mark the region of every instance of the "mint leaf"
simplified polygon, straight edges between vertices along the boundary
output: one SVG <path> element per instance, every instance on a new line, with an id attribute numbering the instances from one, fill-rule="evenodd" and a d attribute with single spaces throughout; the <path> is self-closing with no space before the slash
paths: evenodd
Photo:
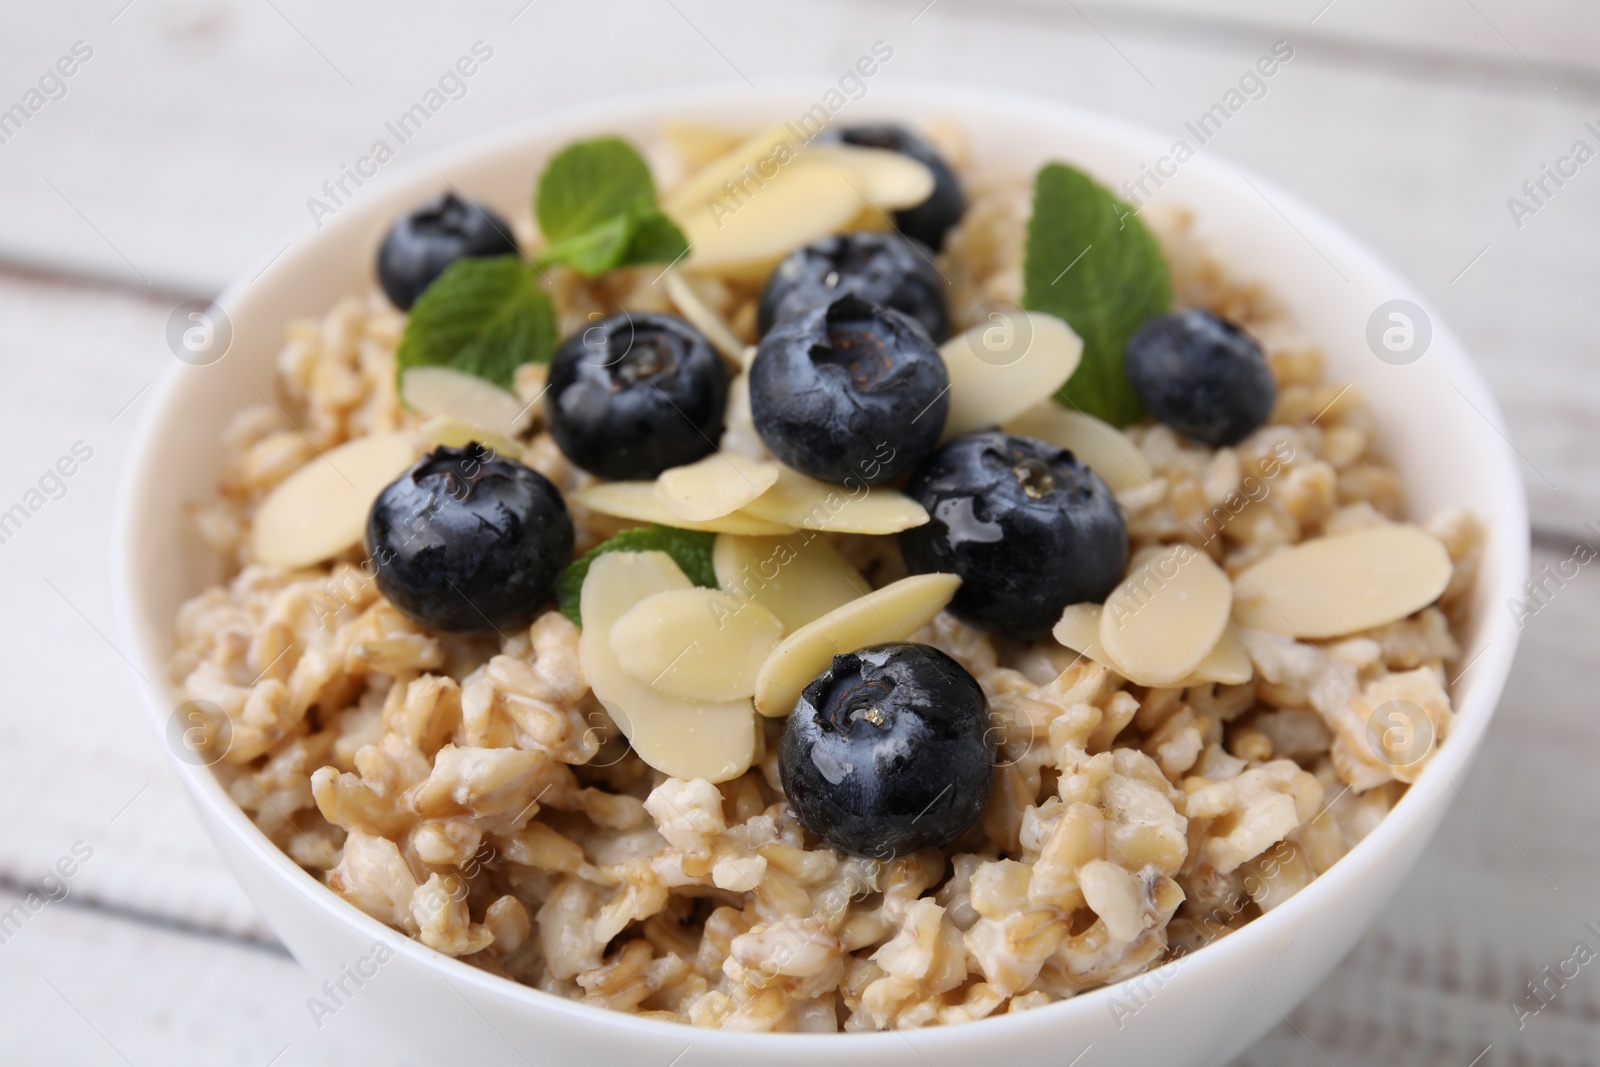
<path id="1" fill-rule="evenodd" d="M 625 530 L 599 545 L 566 567 L 557 578 L 558 609 L 572 621 L 581 626 L 580 606 L 582 585 L 594 560 L 607 552 L 624 551 L 638 552 L 661 551 L 668 553 L 696 586 L 718 588 L 712 557 L 715 534 L 654 525 L 648 527 Z"/>
<path id="2" fill-rule="evenodd" d="M 548 362 L 556 348 L 555 316 L 551 300 L 539 284 L 533 270 L 516 255 L 460 258 L 426 288 L 411 309 L 396 356 L 397 375 L 412 366 L 439 365 L 481 377 L 509 390 L 517 367 L 528 362 Z"/>
<path id="3" fill-rule="evenodd" d="M 1080 170 L 1052 162 L 1036 175 L 1032 216 L 1026 238 L 1023 307 L 1052 314 L 1066 321 L 1083 340 L 1085 353 L 1075 373 L 1057 394 L 1057 400 L 1120 427 L 1141 419 L 1143 408 L 1125 376 L 1124 355 L 1128 341 L 1145 321 L 1170 309 L 1172 299 L 1167 267 L 1155 239 L 1129 207 Z"/>
<path id="4" fill-rule="evenodd" d="M 630 145 L 615 137 L 574 143 L 554 156 L 540 178 L 535 197 L 534 212 L 548 245 L 539 258 L 540 263 L 563 263 L 590 277 L 629 264 L 675 261 L 688 247 L 680 229 L 657 207 L 657 193 L 646 162 Z"/>
<path id="5" fill-rule="evenodd" d="M 672 263 L 681 257 L 688 249 L 686 238 L 674 222 L 659 210 L 653 208 L 649 211 L 641 212 L 635 222 L 629 245 L 623 261 L 624 265 L 655 262 Z"/>
<path id="6" fill-rule="evenodd" d="M 632 234 L 629 214 L 624 212 L 568 238 L 550 243 L 537 259 L 542 264 L 565 263 L 586 276 L 594 276 L 614 268 L 621 263 L 631 242 Z"/>
<path id="7" fill-rule="evenodd" d="M 534 210 L 541 230 L 551 243 L 565 240 L 601 224 L 626 211 L 636 201 L 656 202 L 656 190 L 646 162 L 630 145 L 618 138 L 610 137 L 573 143 L 554 156 L 539 179 Z"/>

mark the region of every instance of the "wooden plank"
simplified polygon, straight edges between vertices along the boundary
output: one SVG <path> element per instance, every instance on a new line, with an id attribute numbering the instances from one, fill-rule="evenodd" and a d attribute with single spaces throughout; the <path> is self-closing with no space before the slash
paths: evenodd
<path id="1" fill-rule="evenodd" d="M 283 953 L 117 919 L 76 905 L 70 895 L 61 902 L 46 904 L 0 942 L 0 1062 L 38 1067 L 125 1067 L 129 1064 L 203 1064 L 214 1067 L 286 1067 L 377 1062 L 367 1038 L 336 1013 L 317 1024 L 305 1004 L 319 984 Z M 0 890 L 0 914 L 27 907 L 26 897 Z"/>
<path id="2" fill-rule="evenodd" d="M 1177 16 L 1196 25 L 1216 23 L 1273 30 L 1297 30 L 1313 26 L 1320 40 L 1370 46 L 1388 51 L 1406 49 L 1425 55 L 1442 55 L 1526 67 L 1532 72 L 1561 81 L 1562 67 L 1600 72 L 1600 60 L 1589 45 L 1600 26 L 1600 12 L 1583 0 L 1476 0 L 1471 6 L 1455 0 L 1410 0 L 1404 4 L 1385 0 L 1098 0 L 1081 6 L 1092 17 L 1101 13 L 1111 16 L 1153 13 L 1168 17 Z M 1047 7 L 1071 6 L 1060 0 L 1021 0 Z"/>
<path id="3" fill-rule="evenodd" d="M 109 521 L 120 468 L 150 382 L 172 359 L 161 340 L 170 304 L 108 291 L 9 276 L 0 281 L 0 412 L 0 442 L 10 460 L 0 478 L 0 511 L 37 494 L 38 510 L 0 542 L 0 581 L 11 604 L 29 604 L 27 625 L 12 625 L 0 647 L 0 669 L 8 680 L 7 714 L 0 716 L 0 805 L 14 814 L 0 840 L 0 883 L 30 885 L 80 842 L 93 853 L 74 878 L 74 890 L 85 897 L 198 926 L 266 937 L 259 920 L 207 842 L 150 726 L 113 626 L 109 583 Z M 73 459 L 71 477 L 40 483 L 63 455 Z"/>

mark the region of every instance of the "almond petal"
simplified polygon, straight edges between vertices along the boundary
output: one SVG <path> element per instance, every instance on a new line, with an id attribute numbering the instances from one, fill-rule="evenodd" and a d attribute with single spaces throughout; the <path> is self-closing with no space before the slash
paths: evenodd
<path id="1" fill-rule="evenodd" d="M 836 175 L 832 184 L 850 189 L 852 217 L 864 202 L 886 211 L 918 205 L 930 196 L 936 183 L 929 167 L 902 154 L 866 146 L 808 141 L 786 125 L 779 125 L 748 137 L 700 169 L 664 198 L 663 209 L 688 230 L 719 229 L 717 223 L 729 219 L 724 211 L 741 205 L 726 192 L 730 182 L 743 201 L 752 202 L 794 164 L 815 165 Z"/>
<path id="2" fill-rule="evenodd" d="M 717 351 L 726 358 L 743 365 L 744 346 L 720 316 L 709 307 L 694 290 L 691 283 L 677 270 L 669 268 L 664 274 L 665 287 L 668 295 L 683 317 L 702 333 Z"/>
<path id="3" fill-rule="evenodd" d="M 1016 311 L 994 311 L 989 322 L 977 325 L 946 342 L 940 349 L 950 378 L 950 409 L 945 428 L 946 439 L 1002 423 L 1050 397 L 1072 376 L 1082 356 L 1082 341 L 1063 320 L 1047 314 Z"/>
<path id="4" fill-rule="evenodd" d="M 668 120 L 661 125 L 662 139 L 679 157 L 686 166 L 702 167 L 733 150 L 748 138 L 748 131 L 731 130 L 726 127 L 689 120 Z"/>
<path id="5" fill-rule="evenodd" d="M 1058 643 L 1098 663 L 1116 669 L 1099 642 L 1100 621 L 1103 609 L 1101 605 L 1089 603 L 1069 604 L 1051 633 Z"/>
<path id="6" fill-rule="evenodd" d="M 737 202 L 720 188 L 716 196 L 686 213 L 674 215 L 691 247 L 684 264 L 694 270 L 751 272 L 763 270 L 794 249 L 841 230 L 860 209 L 862 199 L 843 169 L 820 162 L 812 162 L 803 157 L 759 173 L 759 181 L 740 176 L 734 185 L 747 190 Z"/>
<path id="7" fill-rule="evenodd" d="M 440 415 L 431 418 L 419 428 L 420 435 L 432 446 L 459 448 L 475 442 L 487 447 L 500 456 L 519 460 L 524 451 L 520 445 L 481 425 L 449 415 Z"/>
<path id="8" fill-rule="evenodd" d="M 574 503 L 600 513 L 640 522 L 654 523 L 683 529 L 754 536 L 765 536 L 792 532 L 794 526 L 768 521 L 740 511 L 711 520 L 699 521 L 680 518 L 668 509 L 657 496 L 655 483 L 643 481 L 600 482 L 570 493 Z"/>
<path id="9" fill-rule="evenodd" d="M 859 572 L 829 541 L 813 532 L 798 532 L 780 537 L 746 537 L 724 534 L 716 538 L 712 559 L 720 587 L 736 596 L 756 601 L 778 618 L 789 633 L 866 593 L 871 587 Z"/>
<path id="10" fill-rule="evenodd" d="M 449 416 L 484 428 L 505 437 L 514 437 L 517 423 L 527 407 L 515 395 L 482 378 L 441 366 L 419 366 L 406 369 L 400 378 L 400 393 L 405 405 L 426 417 Z"/>
<path id="11" fill-rule="evenodd" d="M 884 642 L 909 640 L 909 635 L 925 626 L 946 606 L 962 582 L 958 576 L 945 574 L 924 574 L 905 578 L 850 602 L 796 630 L 784 640 L 762 666 L 757 679 L 755 702 L 757 710 L 770 717 L 788 716 L 803 689 L 831 664 L 832 657 Z"/>
<path id="12" fill-rule="evenodd" d="M 1099 475 L 1114 492 L 1146 485 L 1152 480 L 1153 470 L 1142 450 L 1125 434 L 1113 426 L 1085 413 L 1065 408 L 1053 400 L 1047 400 L 1035 405 L 1004 425 L 1006 432 L 1036 439 L 1067 449 Z"/>
<path id="13" fill-rule="evenodd" d="M 662 472 L 655 483 L 656 493 L 662 504 L 679 519 L 701 522 L 713 520 L 729 515 L 757 498 L 774 484 L 779 476 L 779 466 L 732 453 L 716 452 L 694 463 Z"/>
<path id="14" fill-rule="evenodd" d="M 882 487 L 869 488 L 860 484 L 848 488 L 812 479 L 788 468 L 781 468 L 777 482 L 758 498 L 745 506 L 741 513 L 773 524 L 838 533 L 889 534 L 925 524 L 929 515 L 920 504 L 896 490 Z"/>
<path id="15" fill-rule="evenodd" d="M 1311 540 L 1284 550 L 1248 568 L 1234 580 L 1235 618 L 1242 626 L 1305 639 L 1337 638 L 1404 618 L 1432 603 L 1443 592 L 1452 574 L 1452 563 L 1440 540 L 1412 524 L 1394 524 Z"/>
<path id="16" fill-rule="evenodd" d="M 839 142 L 814 144 L 806 149 L 806 160 L 827 162 L 848 173 L 849 181 L 859 195 L 872 206 L 885 211 L 914 207 L 926 201 L 934 192 L 935 176 L 926 165 L 906 155 L 888 150 Z"/>
<path id="17" fill-rule="evenodd" d="M 1230 624 L 1225 629 L 1217 643 L 1207 654 L 1191 675 L 1179 684 L 1183 687 L 1212 683 L 1238 685 L 1247 682 L 1253 677 L 1254 669 L 1246 648 L 1235 627 Z"/>
<path id="18" fill-rule="evenodd" d="M 1226 575 L 1203 553 L 1184 543 L 1169 547 L 1135 567 L 1107 599 L 1100 621 L 1099 642 L 1123 676 L 1144 685 L 1172 685 L 1191 675 L 1222 636 L 1232 607 L 1232 588 Z"/>
<path id="19" fill-rule="evenodd" d="M 1191 674 L 1167 687 L 1184 688 L 1213 683 L 1236 685 L 1249 681 L 1253 674 L 1253 667 L 1245 647 L 1236 629 L 1229 624 L 1220 638 Z M 1105 651 L 1098 638 L 1103 608 L 1099 605 L 1085 603 L 1068 605 L 1052 633 L 1058 643 L 1111 670 L 1121 673 L 1120 668 Z M 1125 676 L 1137 684 L 1153 685 L 1158 683 Z"/>
<path id="20" fill-rule="evenodd" d="M 642 600 L 660 593 L 693 588 L 671 557 L 661 552 L 612 552 L 595 559 L 582 587 L 580 607 L 585 624 L 579 638 L 579 660 L 585 677 L 641 759 L 660 772 L 684 779 L 703 778 L 713 782 L 728 780 L 747 770 L 755 758 L 757 734 L 749 700 L 723 701 L 694 701 L 675 698 L 643 683 L 623 669 L 613 651 L 609 633 L 618 620 Z"/>
<path id="21" fill-rule="evenodd" d="M 251 548 L 257 561 L 271 565 L 297 567 L 318 563 L 362 543 L 368 514 L 378 494 L 416 460 L 419 451 L 412 437 L 402 432 L 362 436 L 328 451 L 298 469 L 269 493 L 255 514 Z"/>
<path id="22" fill-rule="evenodd" d="M 733 148 L 719 155 L 665 196 L 662 202 L 663 210 L 676 218 L 686 217 L 697 211 L 706 211 L 709 202 L 722 200 L 725 196 L 724 183 L 744 179 L 747 167 L 763 178 L 771 176 L 773 163 L 796 158 L 804 142 L 781 124 L 739 140 Z"/>
<path id="23" fill-rule="evenodd" d="M 610 631 L 609 644 L 621 667 L 639 681 L 665 694 L 691 700 L 722 701 L 747 700 L 754 692 L 757 672 L 782 638 L 783 622 L 759 604 L 718 590 L 697 588 L 660 592 L 638 602 L 618 619 Z"/>

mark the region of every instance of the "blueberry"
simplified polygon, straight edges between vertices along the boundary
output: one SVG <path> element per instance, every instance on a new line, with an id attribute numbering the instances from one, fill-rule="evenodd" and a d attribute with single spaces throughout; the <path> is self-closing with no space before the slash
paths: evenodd
<path id="1" fill-rule="evenodd" d="M 957 573 L 964 581 L 949 607 L 958 615 L 993 633 L 1031 640 L 1048 633 L 1068 604 L 1103 601 L 1123 578 L 1130 550 L 1125 521 L 1107 484 L 1068 451 L 1038 440 L 992 431 L 957 437 L 927 459 L 913 476 L 906 491 L 930 512 L 930 522 L 899 534 L 904 560 L 912 573 Z"/>
<path id="2" fill-rule="evenodd" d="M 846 128 L 839 132 L 839 138 L 847 143 L 899 152 L 926 165 L 934 174 L 935 186 L 928 199 L 919 205 L 895 213 L 895 225 L 905 235 L 916 239 L 936 250 L 942 247 L 946 232 L 960 219 L 963 211 L 963 194 L 959 181 L 948 164 L 932 145 L 903 127 L 891 124 L 875 124 Z"/>
<path id="3" fill-rule="evenodd" d="M 940 294 L 944 283 L 925 246 L 894 234 L 865 231 L 834 235 L 794 251 L 779 264 L 766 281 L 758 305 L 758 330 L 763 335 L 778 321 L 812 309 L 846 293 L 900 310 L 920 322 L 935 342 L 941 342 L 949 336 L 949 319 Z"/>
<path id="4" fill-rule="evenodd" d="M 408 311 L 417 298 L 444 270 L 461 257 L 519 254 L 509 223 L 481 204 L 461 199 L 451 192 L 426 202 L 393 222 L 378 252 L 377 273 L 382 288 L 396 307 Z"/>
<path id="5" fill-rule="evenodd" d="M 995 750 L 987 700 L 977 681 L 953 659 L 933 646 L 893 642 L 834 657 L 830 668 L 806 687 L 785 725 L 779 752 L 780 777 L 790 809 L 805 828 L 840 851 L 884 860 L 953 842 L 981 815 L 989 793 Z"/>
<path id="6" fill-rule="evenodd" d="M 1126 374 L 1137 396 L 1155 418 L 1193 439 L 1215 448 L 1236 443 L 1266 422 L 1276 399 L 1276 386 L 1259 345 L 1240 328 L 1207 310 L 1192 309 L 1152 318 L 1131 338 L 1126 351 Z"/>
<path id="7" fill-rule="evenodd" d="M 848 294 L 776 325 L 763 339 L 749 373 L 751 413 L 756 430 L 772 453 L 789 466 L 821 480 L 841 484 L 873 484 L 894 478 L 912 468 L 938 444 L 949 409 L 949 379 L 940 354 L 924 329 L 913 318 Z"/>
<path id="8" fill-rule="evenodd" d="M 666 469 L 695 461 L 713 452 L 722 433 L 729 381 L 727 368 L 705 337 L 684 319 L 664 313 L 620 312 L 566 338 L 553 359 L 548 379 L 546 414 L 552 435 L 566 457 L 585 470 L 609 480 L 651 479 Z"/>
<path id="9" fill-rule="evenodd" d="M 544 476 L 518 462 L 499 457 L 475 442 L 461 448 L 441 447 L 423 457 L 379 494 L 368 516 L 365 549 L 377 567 L 376 582 L 380 591 L 403 613 L 430 630 L 453 632 L 508 630 L 529 624 L 549 603 L 558 573 L 571 561 L 575 534 L 562 496 Z"/>

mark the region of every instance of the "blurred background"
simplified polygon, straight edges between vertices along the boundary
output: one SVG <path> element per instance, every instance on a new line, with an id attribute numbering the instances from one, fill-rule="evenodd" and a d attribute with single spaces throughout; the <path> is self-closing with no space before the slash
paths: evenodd
<path id="1" fill-rule="evenodd" d="M 0 942 L 0 1063 L 324 1065 L 363 1057 L 361 1034 L 336 1017 L 318 1029 L 304 1005 L 315 985 L 272 938 L 204 840 L 131 685 L 111 618 L 106 531 L 119 468 L 150 385 L 172 360 L 162 338 L 173 307 L 259 270 L 310 221 L 307 204 L 478 40 L 493 57 L 389 164 L 396 170 L 507 123 L 625 93 L 716 82 L 733 94 L 782 82 L 828 84 L 874 39 L 894 46 L 881 80 L 928 79 L 1023 91 L 1124 117 L 1175 137 L 1278 40 L 1291 42 L 1295 58 L 1216 138 L 1215 149 L 1320 208 L 1396 264 L 1462 335 L 1501 401 L 1504 435 L 1522 456 L 1534 516 L 1535 573 L 1600 546 L 1600 369 L 1590 317 L 1600 280 L 1600 11 L 1591 0 L 622 0 L 495 0 L 314 3 L 309 0 L 0 0 L 0 445 L 0 511 L 21 499 L 62 454 L 91 454 L 21 529 L 0 534 L 1 659 L 9 693 L 0 714 L 0 911 L 73 859 L 64 895 Z M 1593 635 L 1600 630 L 1600 578 L 1586 566 L 1546 586 L 1494 728 L 1445 825 L 1390 908 L 1339 970 L 1240 1063 L 1254 1065 L 1584 1065 L 1600 1063 L 1600 967 L 1572 964 L 1579 942 L 1600 952 L 1600 719 Z"/>

